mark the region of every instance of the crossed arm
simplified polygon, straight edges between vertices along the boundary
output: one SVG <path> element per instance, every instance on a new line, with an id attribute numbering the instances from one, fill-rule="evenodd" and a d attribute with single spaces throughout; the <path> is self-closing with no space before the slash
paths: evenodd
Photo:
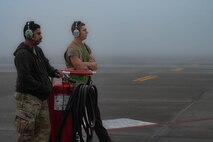
<path id="1" fill-rule="evenodd" d="M 81 61 L 79 57 L 77 56 L 72 56 L 70 57 L 70 61 L 71 61 L 73 65 L 76 70 L 93 70 L 91 71 L 97 70 L 97 64 L 95 59 L 93 55 L 91 55 L 89 56 L 89 60 L 90 61 L 86 62 Z"/>

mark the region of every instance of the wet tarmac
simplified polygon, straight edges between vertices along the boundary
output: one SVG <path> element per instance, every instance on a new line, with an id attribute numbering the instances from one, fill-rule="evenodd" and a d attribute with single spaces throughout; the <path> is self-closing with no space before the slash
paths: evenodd
<path id="1" fill-rule="evenodd" d="M 113 124 L 117 128 L 109 127 L 108 131 L 112 139 L 116 142 L 213 142 L 213 110 L 213 64 L 206 62 L 199 63 L 193 63 L 161 66 L 163 65 L 141 66 L 114 66 L 100 67 L 100 70 L 93 76 L 94 84 L 98 87 L 99 105 L 101 111 L 101 115 L 104 122 L 109 122 L 115 120 L 130 120 L 128 121 L 123 121 L 119 125 L 119 121 Z M 0 97 L 0 136 L 1 142 L 11 142 L 15 141 L 14 115 L 15 109 L 15 102 L 13 96 L 16 73 L 0 73 L 1 85 L 2 86 Z M 144 124 L 135 124 L 132 122 L 144 122 Z M 98 142 L 96 135 L 93 142 Z M 128 125 L 125 123 L 131 123 L 134 125 Z"/>

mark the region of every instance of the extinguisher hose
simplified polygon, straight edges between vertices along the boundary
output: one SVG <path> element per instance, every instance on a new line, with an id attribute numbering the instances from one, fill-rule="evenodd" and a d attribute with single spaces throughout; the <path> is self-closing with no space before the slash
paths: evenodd
<path id="1" fill-rule="evenodd" d="M 85 142 L 90 142 L 92 138 L 93 130 L 93 129 L 95 125 L 95 113 L 97 109 L 97 89 L 95 85 L 91 85 L 79 84 L 75 86 L 71 96 L 70 97 L 66 107 L 64 111 L 60 127 L 57 134 L 56 140 L 57 142 L 61 142 L 61 139 L 63 131 L 64 126 L 65 126 L 68 115 L 71 113 L 73 118 L 73 130 L 72 134 L 73 142 L 84 142 L 84 140 L 86 140 Z M 83 136 L 82 131 L 86 132 L 85 133 L 85 136 Z"/>

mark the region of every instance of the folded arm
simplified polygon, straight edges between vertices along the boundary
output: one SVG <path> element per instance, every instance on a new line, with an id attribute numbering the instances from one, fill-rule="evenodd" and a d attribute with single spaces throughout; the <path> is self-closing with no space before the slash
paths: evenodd
<path id="1" fill-rule="evenodd" d="M 90 61 L 86 62 L 81 61 L 79 57 L 77 56 L 71 56 L 70 58 L 71 63 L 72 61 L 73 67 L 77 70 L 91 70 L 93 71 L 97 69 L 97 64 L 95 58 L 91 55 L 90 54 L 89 60 Z"/>

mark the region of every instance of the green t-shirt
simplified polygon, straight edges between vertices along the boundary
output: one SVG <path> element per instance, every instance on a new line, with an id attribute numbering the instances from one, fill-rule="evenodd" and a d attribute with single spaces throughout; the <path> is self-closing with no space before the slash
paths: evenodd
<path id="1" fill-rule="evenodd" d="M 64 56 L 67 68 L 69 69 L 73 69 L 75 70 L 70 60 L 70 57 L 74 56 L 78 56 L 83 62 L 88 62 L 89 60 L 89 55 L 91 54 L 91 50 L 90 49 L 85 43 L 81 45 L 81 46 L 73 42 L 68 46 L 68 47 L 65 53 L 65 56 Z M 72 81 L 76 82 L 77 83 L 82 83 L 86 84 L 88 81 L 90 77 L 87 75 L 77 75 L 71 74 L 69 80 Z"/>

